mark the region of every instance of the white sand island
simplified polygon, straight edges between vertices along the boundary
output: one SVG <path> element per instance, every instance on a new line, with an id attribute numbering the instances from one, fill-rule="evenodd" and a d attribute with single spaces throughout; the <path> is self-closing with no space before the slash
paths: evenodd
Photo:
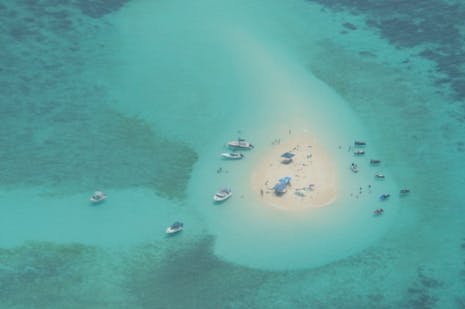
<path id="1" fill-rule="evenodd" d="M 336 198 L 338 190 L 338 183 L 336 169 L 333 161 L 322 145 L 318 144 L 311 134 L 307 133 L 300 133 L 296 136 L 290 132 L 289 136 L 284 139 L 277 139 L 273 141 L 270 150 L 266 152 L 254 170 L 252 171 L 251 180 L 253 191 L 257 193 L 264 204 L 269 205 L 286 210 L 300 210 L 311 207 L 320 207 L 330 205 Z M 285 193 L 278 195 L 273 189 L 280 179 L 287 176 L 291 176 L 291 180 Z M 286 159 L 281 156 L 288 151 L 295 155 L 290 162 L 285 163 Z"/>

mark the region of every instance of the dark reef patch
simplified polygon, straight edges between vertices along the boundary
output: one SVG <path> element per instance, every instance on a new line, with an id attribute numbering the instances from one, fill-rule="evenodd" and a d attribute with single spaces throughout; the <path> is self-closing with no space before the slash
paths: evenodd
<path id="1" fill-rule="evenodd" d="M 98 188 L 117 188 L 144 187 L 152 189 L 159 195 L 172 198 L 182 198 L 194 163 L 197 159 L 197 154 L 183 143 L 168 140 L 156 133 L 154 127 L 139 119 L 127 117 L 111 109 L 110 96 L 104 87 L 80 77 L 89 61 L 99 57 L 100 43 L 92 38 L 104 25 L 82 14 L 71 1 L 44 1 L 22 0 L 19 6 L 14 8 L 18 16 L 13 18 L 6 14 L 0 14 L 0 22 L 8 31 L 0 33 L 0 40 L 4 43 L 0 53 L 3 65 L 0 80 L 0 113 L 2 117 L 0 124 L 0 160 L 0 185 L 4 187 L 23 185 L 48 186 L 58 192 L 73 192 L 94 190 Z M 6 11 L 13 12 L 13 7 L 6 7 Z"/>
<path id="2" fill-rule="evenodd" d="M 157 250 L 149 251 L 144 248 L 144 254 L 135 255 L 136 258 L 128 262 L 126 278 L 128 278 L 126 289 L 134 296 L 138 308 L 152 308 L 155 304 L 160 308 L 255 308 L 261 305 L 253 302 L 259 288 L 266 282 L 273 277 L 274 273 L 249 269 L 222 262 L 212 252 L 213 238 L 208 237 L 187 245 L 181 250 L 172 250 L 166 254 L 160 263 L 156 257 L 158 254 Z"/>
<path id="3" fill-rule="evenodd" d="M 418 267 L 417 272 L 417 280 L 408 288 L 405 301 L 405 306 L 409 308 L 432 308 L 436 306 L 438 302 L 439 298 L 435 293 L 437 289 L 441 288 L 444 284 L 439 280 L 434 278 L 429 274 L 426 273 L 429 272 L 422 267 Z"/>
<path id="4" fill-rule="evenodd" d="M 360 51 L 359 54 L 360 56 L 368 58 L 375 58 L 377 57 L 375 53 L 368 51 Z"/>
<path id="5" fill-rule="evenodd" d="M 342 24 L 343 27 L 350 30 L 356 30 L 357 28 L 354 24 L 347 22 L 346 22 Z"/>
<path id="6" fill-rule="evenodd" d="M 73 0 L 74 5 L 80 9 L 82 13 L 93 18 L 99 18 L 105 15 L 115 11 L 119 9 L 131 0 Z"/>
<path id="7" fill-rule="evenodd" d="M 34 13 L 35 16 L 52 15 L 55 17 L 63 13 L 57 12 L 57 9 L 65 7 L 68 8 L 74 8 L 79 9 L 80 13 L 92 18 L 100 18 L 118 10 L 131 0 L 18 0 L 17 2 L 20 7 Z M 5 9 L 6 7 L 2 5 L 0 9 L 1 10 Z"/>
<path id="8" fill-rule="evenodd" d="M 20 185 L 45 185 L 64 191 L 87 191 L 94 188 L 115 188 L 146 187 L 153 190 L 162 196 L 174 198 L 183 198 L 192 166 L 197 158 L 196 153 L 186 146 L 180 143 L 169 141 L 159 136 L 145 123 L 138 119 L 126 117 L 110 110 L 93 108 L 92 111 L 76 111 L 74 107 L 55 110 L 46 106 L 36 111 L 37 119 L 24 120 L 24 130 L 11 130 L 13 119 L 8 119 L 0 124 L 0 129 L 9 133 L 7 138 L 0 138 L 5 147 L 0 150 L 1 161 L 0 167 L 4 172 L 0 178 L 1 186 Z M 56 104 L 50 102 L 50 106 L 61 106 L 63 102 Z M 20 149 L 17 140 L 24 141 Z"/>
<path id="9" fill-rule="evenodd" d="M 10 308 L 20 305 L 24 308 L 44 308 L 53 304 L 57 306 L 83 305 L 80 301 L 85 298 L 82 288 L 88 279 L 83 271 L 82 265 L 90 266 L 95 256 L 96 252 L 94 248 L 78 244 L 61 245 L 43 242 L 44 243 L 29 243 L 13 249 L 0 249 L 0 297 L 3 306 Z"/>
<path id="10" fill-rule="evenodd" d="M 420 55 L 435 62 L 437 72 L 448 76 L 452 81 L 448 83 L 454 92 L 454 98 L 458 100 L 465 100 L 465 89 L 464 85 L 465 77 L 465 33 L 462 26 L 465 19 L 465 5 L 437 0 L 415 0 L 409 1 L 395 0 L 389 1 L 367 0 L 309 0 L 323 5 L 337 11 L 345 10 L 357 15 L 364 14 L 367 25 L 378 30 L 380 35 L 399 48 L 424 47 L 424 51 Z"/>

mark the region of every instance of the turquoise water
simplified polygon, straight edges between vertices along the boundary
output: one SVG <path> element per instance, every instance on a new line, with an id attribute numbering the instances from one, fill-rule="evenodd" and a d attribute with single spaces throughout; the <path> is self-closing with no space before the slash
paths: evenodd
<path id="1" fill-rule="evenodd" d="M 2 48 L 0 62 L 0 210 L 0 307 L 10 307 L 261 308 L 461 308 L 465 306 L 465 235 L 463 231 L 463 188 L 464 118 L 463 18 L 465 9 L 460 3 L 433 1 L 391 5 L 365 1 L 242 1 L 228 2 L 205 0 L 188 3 L 177 1 L 47 1 L 0 3 Z M 276 138 L 287 139 L 290 132 L 312 131 L 337 163 L 341 189 L 333 205 L 304 212 L 287 212 L 261 205 L 258 194 L 250 189 L 249 172 Z M 242 136 L 251 140 L 257 147 L 240 162 L 225 162 L 218 159 L 226 141 Z M 223 184 L 233 187 L 234 196 L 222 206 L 212 205 L 211 196 Z M 355 158 L 346 150 L 355 138 L 368 141 L 367 157 Z M 175 220 L 183 221 L 186 229 L 175 237 L 165 238 L 164 228 Z M 110 197 L 97 207 L 87 203 L 91 193 L 100 188 Z M 372 218 L 371 211 L 381 205 L 387 210 L 382 217 Z M 371 156 L 384 160 L 378 169 L 367 166 Z M 390 201 L 381 204 L 376 197 L 383 192 L 393 193 Z M 413 193 L 401 199 L 395 192 L 407 185 Z M 348 168 L 354 160 L 362 167 L 356 176 Z M 373 173 L 381 169 L 387 180 L 375 182 Z"/>

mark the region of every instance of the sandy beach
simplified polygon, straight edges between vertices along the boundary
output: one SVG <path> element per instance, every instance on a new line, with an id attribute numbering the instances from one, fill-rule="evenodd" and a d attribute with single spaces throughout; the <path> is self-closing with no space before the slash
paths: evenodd
<path id="1" fill-rule="evenodd" d="M 260 160 L 258 164 L 251 174 L 251 183 L 252 187 L 264 204 L 286 210 L 299 210 L 311 207 L 321 207 L 329 205 L 336 200 L 338 189 L 338 184 L 336 170 L 333 160 L 322 146 L 317 143 L 315 138 L 309 133 L 292 134 L 290 131 L 288 136 L 285 138 L 273 140 L 269 149 Z M 291 178 L 290 184 L 287 188 L 287 192 L 281 195 L 276 195 L 273 189 L 274 185 L 277 184 L 279 179 L 289 175 Z M 290 163 L 283 163 L 284 158 L 280 156 L 287 151 L 295 155 Z"/>

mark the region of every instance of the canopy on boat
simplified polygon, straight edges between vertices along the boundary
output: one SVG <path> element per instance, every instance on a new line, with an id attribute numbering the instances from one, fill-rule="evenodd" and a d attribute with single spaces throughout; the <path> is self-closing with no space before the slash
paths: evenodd
<path id="1" fill-rule="evenodd" d="M 291 159 L 296 155 L 290 152 L 286 152 L 282 154 L 281 157 L 288 159 Z"/>
<path id="2" fill-rule="evenodd" d="M 282 183 L 279 183 L 277 184 L 272 188 L 276 191 L 279 192 L 285 191 L 284 190 L 286 187 L 286 185 Z"/>
<path id="3" fill-rule="evenodd" d="M 289 175 L 278 180 L 278 183 L 273 187 L 273 191 L 274 190 L 278 192 L 283 192 L 286 188 L 287 186 L 290 182 L 291 178 Z"/>

